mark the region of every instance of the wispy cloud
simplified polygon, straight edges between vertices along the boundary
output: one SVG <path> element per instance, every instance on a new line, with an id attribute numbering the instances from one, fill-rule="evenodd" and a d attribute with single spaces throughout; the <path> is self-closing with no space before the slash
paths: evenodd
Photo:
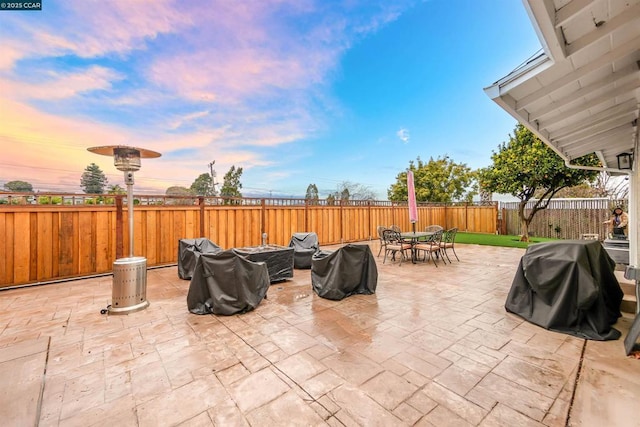
<path id="1" fill-rule="evenodd" d="M 0 79 L 0 91 L 16 99 L 28 100 L 32 99 L 47 100 L 51 101 L 60 99 L 71 98 L 77 95 L 97 90 L 106 90 L 111 88 L 113 82 L 116 82 L 124 77 L 122 74 L 110 69 L 99 66 L 92 66 L 78 72 L 66 72 L 62 73 L 54 71 L 47 72 L 38 82 L 21 80 Z"/>
<path id="2" fill-rule="evenodd" d="M 403 141 L 403 143 L 407 144 L 410 138 L 409 130 L 405 128 L 400 128 L 396 133 L 396 134 L 401 141 Z"/>
<path id="3" fill-rule="evenodd" d="M 161 151 L 164 157 L 144 165 L 144 174 L 150 177 L 149 185 L 160 187 L 174 180 L 191 182 L 200 172 L 200 164 L 215 159 L 220 171 L 236 164 L 246 169 L 273 167 L 287 162 L 287 158 L 271 155 L 269 149 L 285 144 L 294 144 L 316 135 L 332 106 L 331 83 L 339 69 L 340 58 L 351 45 L 396 19 L 414 0 L 384 6 L 358 0 L 337 4 L 311 0 L 265 0 L 249 2 L 195 0 L 188 3 L 176 0 L 113 0 L 109 2 L 72 0 L 47 4 L 46 13 L 4 15 L 0 36 L 0 91 L 4 125 L 0 132 L 0 145 L 17 162 L 39 166 L 46 176 L 45 164 L 56 157 L 60 170 L 82 170 L 91 160 L 104 166 L 106 172 L 112 169 L 108 159 L 97 159 L 85 149 L 97 145 L 129 144 Z M 397 135 L 406 143 L 410 136 L 403 128 Z M 69 174 L 68 189 L 80 181 Z M 167 161 L 171 160 L 171 176 L 165 180 Z M 0 180 L 19 179 L 0 172 Z M 24 150 L 34 144 L 43 150 Z M 178 152 L 194 155 L 188 160 Z"/>

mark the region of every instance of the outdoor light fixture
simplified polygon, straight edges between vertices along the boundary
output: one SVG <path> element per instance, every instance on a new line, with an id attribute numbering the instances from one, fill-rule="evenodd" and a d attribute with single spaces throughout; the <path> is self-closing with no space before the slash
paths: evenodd
<path id="1" fill-rule="evenodd" d="M 632 169 L 633 159 L 633 154 L 631 153 L 621 153 L 616 156 L 617 158 L 618 169 L 623 170 L 628 170 Z"/>
<path id="2" fill-rule="evenodd" d="M 146 257 L 134 257 L 134 242 L 133 195 L 134 172 L 139 170 L 141 166 L 141 158 L 152 158 L 161 157 L 160 153 L 149 150 L 133 147 L 119 145 L 115 146 L 105 146 L 88 148 L 88 151 L 102 155 L 113 156 L 115 168 L 124 172 L 125 183 L 127 187 L 127 198 L 129 233 L 129 257 L 116 259 L 113 265 L 113 275 L 112 304 L 108 306 L 107 310 L 102 310 L 103 313 L 107 311 L 113 314 L 126 314 L 146 308 L 150 304 L 146 299 Z"/>

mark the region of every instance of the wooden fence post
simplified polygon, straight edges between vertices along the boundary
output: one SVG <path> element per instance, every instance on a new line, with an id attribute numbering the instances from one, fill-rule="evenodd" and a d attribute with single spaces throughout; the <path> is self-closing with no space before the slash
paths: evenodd
<path id="1" fill-rule="evenodd" d="M 368 210 L 367 208 L 368 222 L 369 239 L 371 242 L 372 238 L 372 232 L 371 213 L 371 200 L 368 200 L 367 202 Z"/>
<path id="2" fill-rule="evenodd" d="M 262 236 L 266 231 L 265 225 L 266 221 L 266 201 L 263 197 L 263 199 L 261 199 L 261 227 L 260 225 L 261 233 L 261 238 L 262 240 Z"/>
<path id="3" fill-rule="evenodd" d="M 205 204 L 204 197 L 199 195 L 198 200 L 200 211 L 200 219 L 199 223 L 200 233 L 200 237 L 206 237 L 205 234 Z"/>
<path id="4" fill-rule="evenodd" d="M 344 236 L 343 223 L 344 225 L 343 217 L 344 213 L 343 206 L 343 201 L 341 198 L 339 201 L 339 217 L 340 225 L 339 223 L 340 237 L 340 244 L 343 244 L 344 240 Z"/>
<path id="5" fill-rule="evenodd" d="M 447 230 L 449 229 L 448 220 L 447 208 L 447 204 L 445 202 L 444 207 L 444 229 Z"/>
<path id="6" fill-rule="evenodd" d="M 468 206 L 469 202 L 465 202 L 465 231 L 468 231 Z"/>

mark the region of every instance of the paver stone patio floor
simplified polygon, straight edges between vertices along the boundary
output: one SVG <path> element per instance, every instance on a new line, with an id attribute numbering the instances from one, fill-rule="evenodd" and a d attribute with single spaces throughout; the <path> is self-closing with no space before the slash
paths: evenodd
<path id="1" fill-rule="evenodd" d="M 640 426 L 640 361 L 625 356 L 622 339 L 608 342 L 588 341 L 542 329 L 504 311 L 504 303 L 524 249 L 460 245 L 456 248 L 461 261 L 435 267 L 433 263 L 389 262 L 376 257 L 379 275 L 376 295 L 356 295 L 340 301 L 323 300 L 312 292 L 310 270 L 296 270 L 293 279 L 271 285 L 266 299 L 252 312 L 228 317 L 190 314 L 185 304 L 189 281 L 179 280 L 176 266 L 152 269 L 148 273 L 147 297 L 151 305 L 143 311 L 120 316 L 99 314 L 111 302 L 112 276 L 105 276 L 0 292 L 0 425 L 80 426 L 103 425 L 120 426 L 265 426 L 288 425 L 371 426 Z M 626 336 L 633 317 L 626 313 L 615 326 Z M 379 247 L 377 242 L 369 242 L 375 255 Z"/>

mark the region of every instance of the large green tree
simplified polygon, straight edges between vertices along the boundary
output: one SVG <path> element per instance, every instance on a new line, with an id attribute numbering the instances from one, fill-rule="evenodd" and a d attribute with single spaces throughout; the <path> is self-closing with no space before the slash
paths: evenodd
<path id="1" fill-rule="evenodd" d="M 199 175 L 191 185 L 190 190 L 195 194 L 201 196 L 215 196 L 215 190 L 213 187 L 212 176 L 208 173 L 204 173 Z"/>
<path id="2" fill-rule="evenodd" d="M 521 124 L 517 124 L 508 142 L 501 144 L 497 152 L 493 152 L 492 158 L 493 164 L 479 172 L 480 187 L 484 190 L 494 192 L 513 195 L 519 199 L 519 215 L 521 223 L 521 241 L 529 241 L 528 227 L 537 212 L 547 207 L 551 199 L 562 189 L 594 181 L 598 175 L 598 171 L 568 168 L 560 157 L 529 130 Z M 583 166 L 601 166 L 598 158 L 593 154 L 573 160 L 573 164 Z M 536 200 L 531 209 L 526 209 L 526 205 L 531 200 Z"/>
<path id="3" fill-rule="evenodd" d="M 417 202 L 435 202 L 446 203 L 454 201 L 471 201 L 476 192 L 473 185 L 475 181 L 475 173 L 465 164 L 455 162 L 446 155 L 435 159 L 431 158 L 425 163 L 419 157 L 414 161 L 409 161 L 409 169 L 413 171 Z M 388 190 L 388 198 L 392 201 L 408 201 L 407 176 L 407 170 L 397 174 L 396 183 L 392 184 Z"/>
<path id="4" fill-rule="evenodd" d="M 105 188 L 108 183 L 108 180 L 106 176 L 99 166 L 94 163 L 92 163 L 86 167 L 81 177 L 81 186 L 86 194 L 103 194 Z"/>
<path id="5" fill-rule="evenodd" d="M 242 184 L 240 181 L 241 176 L 243 172 L 243 168 L 241 167 L 237 168 L 232 165 L 228 172 L 224 176 L 221 190 L 220 195 L 224 197 L 242 197 L 240 190 L 242 188 Z"/>
<path id="6" fill-rule="evenodd" d="M 18 180 L 13 180 L 15 181 L 10 181 L 4 184 L 4 188 L 9 191 L 16 192 L 33 192 L 33 188 L 31 184 L 29 182 Z"/>

